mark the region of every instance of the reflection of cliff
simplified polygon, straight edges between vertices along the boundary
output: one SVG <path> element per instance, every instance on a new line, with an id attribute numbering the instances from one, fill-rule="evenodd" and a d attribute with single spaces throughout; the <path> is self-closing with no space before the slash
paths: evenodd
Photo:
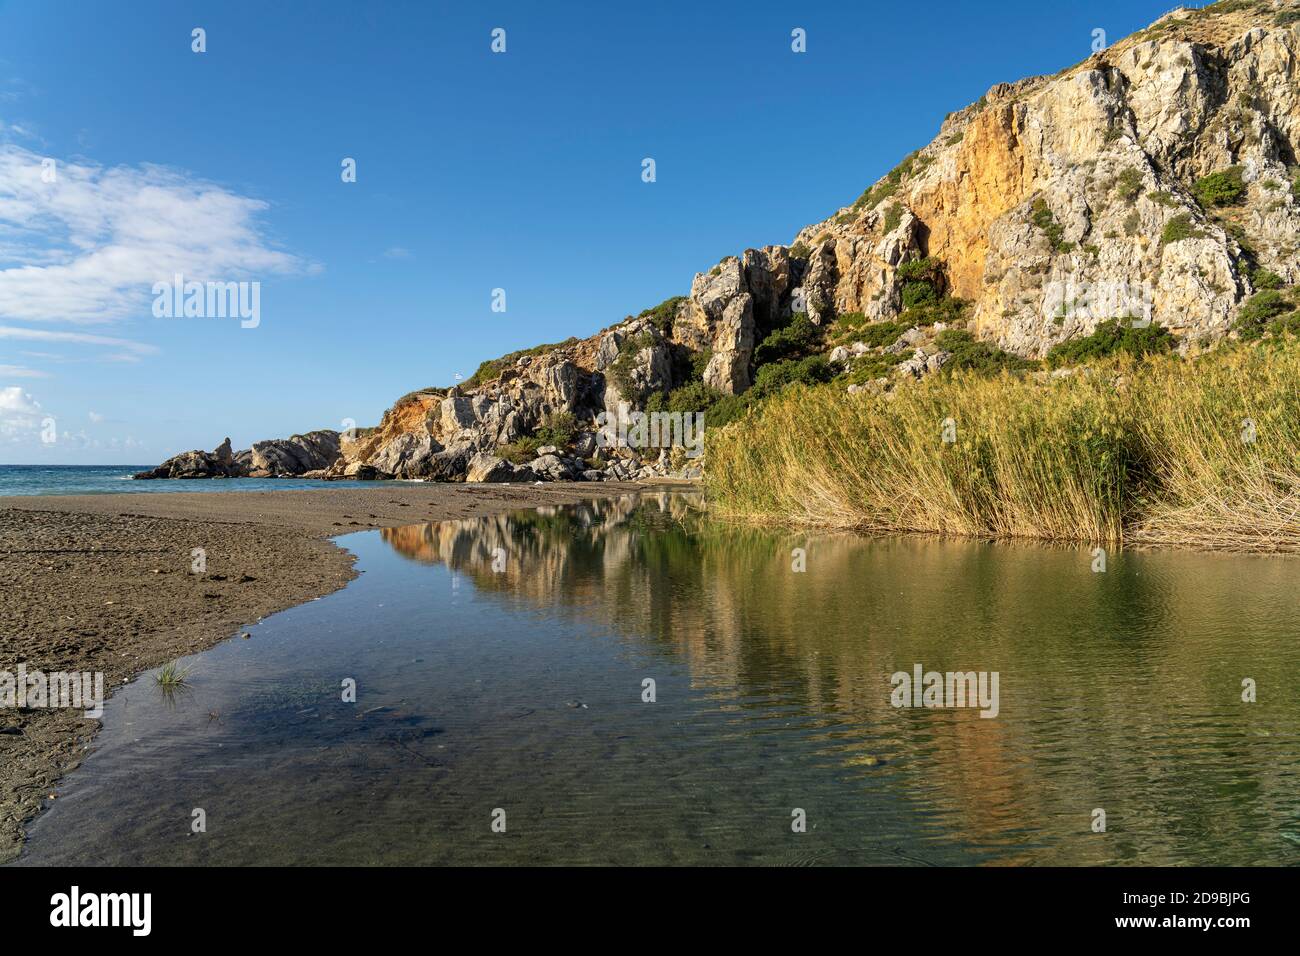
<path id="1" fill-rule="evenodd" d="M 784 534 L 719 524 L 703 515 L 698 497 L 666 493 L 381 531 L 385 541 L 412 560 L 442 564 L 468 575 L 481 593 L 499 592 L 618 635 L 639 652 L 684 662 L 696 687 L 745 732 L 797 726 L 802 740 L 849 774 L 903 773 L 920 800 L 951 818 L 949 829 L 984 845 L 1008 843 L 1034 820 L 1077 818 L 1083 840 L 1093 806 L 1120 808 L 1134 799 L 1156 802 L 1172 821 L 1197 812 L 1195 794 L 1214 785 L 1188 768 L 1227 756 L 1235 739 L 1230 729 L 1218 735 L 1225 754 L 1197 751 L 1186 762 L 1169 759 L 1186 720 L 1189 746 L 1203 746 L 1202 707 L 1248 628 L 1249 610 L 1274 606 L 1287 568 L 1259 560 L 1245 567 L 1196 555 L 1125 555 L 1143 573 L 1091 573 L 1088 552 L 1002 545 Z M 1001 676 L 1001 718 L 981 721 L 973 711 L 898 711 L 889 706 L 889 674 L 918 662 L 933 670 L 997 670 Z M 1231 760 L 1234 775 L 1250 782 L 1256 802 L 1282 799 L 1277 767 L 1258 750 L 1244 749 Z M 1080 846 L 1082 859 L 1102 862 L 1107 851 L 1097 842 Z M 1243 667 L 1267 673 L 1257 651 L 1242 650 Z M 807 551 L 807 571 L 793 572 L 791 549 Z M 505 570 L 493 572 L 494 549 L 505 552 Z"/>

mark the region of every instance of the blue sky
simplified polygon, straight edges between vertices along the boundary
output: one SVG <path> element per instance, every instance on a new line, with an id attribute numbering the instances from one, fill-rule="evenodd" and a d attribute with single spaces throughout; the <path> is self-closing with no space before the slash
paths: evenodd
<path id="1" fill-rule="evenodd" d="M 487 358 L 539 343 L 586 335 L 688 288 L 692 275 L 747 247 L 789 241 L 798 229 L 846 203 L 935 133 L 944 115 L 977 99 L 992 84 L 1059 69 L 1089 56 L 1095 27 L 1115 40 L 1157 18 L 1170 2 L 842 3 L 409 3 L 0 0 L 0 463 L 148 463 L 231 436 L 235 445 L 343 423 L 373 424 L 396 397 L 418 387 L 450 384 Z M 233 319 L 154 317 L 152 283 L 170 279 L 178 263 L 193 280 L 261 282 L 260 325 L 246 329 Z M 491 30 L 506 29 L 506 53 L 491 53 Z M 807 53 L 791 52 L 790 33 L 807 30 Z M 357 160 L 357 182 L 340 181 L 345 156 Z M 506 313 L 491 311 L 492 289 L 506 289 Z M 206 30 L 207 52 L 191 51 L 193 28 Z M 657 182 L 641 182 L 644 157 L 656 161 Z M 56 442 L 39 440 L 45 418 L 56 421 Z M 54 159 L 55 182 L 40 179 L 44 159 Z"/>

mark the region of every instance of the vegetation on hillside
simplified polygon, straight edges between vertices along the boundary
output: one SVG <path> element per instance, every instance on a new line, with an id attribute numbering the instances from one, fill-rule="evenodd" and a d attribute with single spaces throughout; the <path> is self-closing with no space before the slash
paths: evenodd
<path id="1" fill-rule="evenodd" d="M 887 397 L 852 395 L 830 388 L 796 388 L 772 399 L 741 428 L 709 434 L 708 486 L 714 508 L 729 516 L 894 533 L 917 532 L 1118 542 L 1122 540 L 1248 549 L 1300 550 L 1300 527 L 1294 518 L 1300 494 L 1300 342 L 1289 338 L 1222 350 L 1192 362 L 1169 356 L 1120 356 L 1094 374 L 1044 380 L 1004 373 L 991 377 L 967 373 L 929 379 Z"/>

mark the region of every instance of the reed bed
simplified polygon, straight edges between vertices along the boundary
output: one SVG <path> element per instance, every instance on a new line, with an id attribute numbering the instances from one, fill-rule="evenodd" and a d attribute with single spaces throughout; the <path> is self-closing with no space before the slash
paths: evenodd
<path id="1" fill-rule="evenodd" d="M 745 419 L 707 436 L 710 505 L 723 516 L 762 522 L 877 532 L 1188 546 L 1250 551 L 1300 551 L 1300 348 L 1289 342 L 1220 349 L 1197 358 L 1115 359 L 1055 380 L 1005 373 L 998 377 L 963 375 L 931 378 L 884 395 L 847 395 L 839 386 L 793 387 L 763 403 Z"/>

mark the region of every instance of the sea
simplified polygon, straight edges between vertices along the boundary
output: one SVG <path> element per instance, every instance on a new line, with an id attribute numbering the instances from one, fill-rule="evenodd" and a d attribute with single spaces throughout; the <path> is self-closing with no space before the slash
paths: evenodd
<path id="1" fill-rule="evenodd" d="M 208 492 L 253 491 L 350 487 L 371 487 L 385 482 L 335 481 L 325 482 L 313 480 L 274 478 L 197 479 L 193 480 L 132 480 L 132 474 L 148 470 L 154 465 L 0 465 L 0 497 L 12 495 L 56 495 L 159 492 Z"/>

